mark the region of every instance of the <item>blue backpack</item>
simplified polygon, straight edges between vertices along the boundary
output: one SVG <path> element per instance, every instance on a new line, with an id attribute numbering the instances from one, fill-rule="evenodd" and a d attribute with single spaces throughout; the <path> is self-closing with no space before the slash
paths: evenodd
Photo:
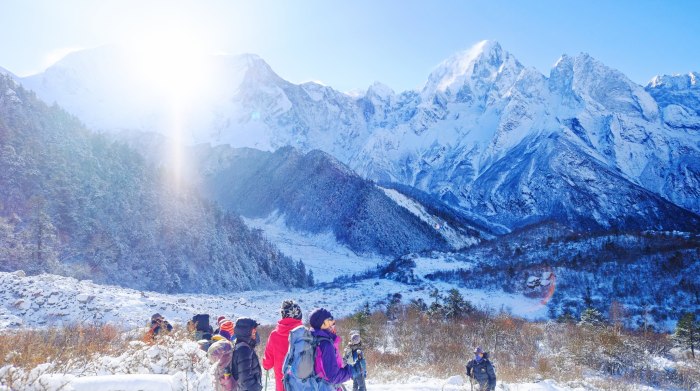
<path id="1" fill-rule="evenodd" d="M 319 338 L 314 336 L 309 329 L 302 326 L 298 326 L 291 331 L 289 335 L 289 348 L 282 367 L 284 387 L 286 391 L 335 391 L 335 387 L 326 380 L 316 375 L 315 370 L 316 349 L 322 340 L 332 341 L 327 338 Z"/>

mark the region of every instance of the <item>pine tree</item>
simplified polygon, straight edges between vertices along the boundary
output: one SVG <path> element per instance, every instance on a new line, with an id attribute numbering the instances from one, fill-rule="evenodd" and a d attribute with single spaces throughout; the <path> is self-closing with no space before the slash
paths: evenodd
<path id="1" fill-rule="evenodd" d="M 697 321 L 694 313 L 685 313 L 678 322 L 674 333 L 672 337 L 678 346 L 684 348 L 690 348 L 692 357 L 695 358 L 695 352 L 694 354 L 695 347 L 700 346 L 700 322 Z"/>
<path id="2" fill-rule="evenodd" d="M 469 314 L 474 311 L 474 307 L 470 302 L 466 301 L 458 290 L 454 288 L 447 292 L 449 293 L 445 299 L 444 310 L 444 315 L 446 319 L 453 319 L 466 317 Z"/>
<path id="3" fill-rule="evenodd" d="M 593 308 L 586 308 L 581 315 L 579 325 L 588 326 L 592 326 L 597 327 L 601 326 L 606 322 L 603 316 L 597 309 Z"/>
<path id="4" fill-rule="evenodd" d="M 411 307 L 421 312 L 426 312 L 428 308 L 427 304 L 425 302 L 422 298 L 419 298 L 415 299 L 411 299 L 410 304 Z"/>
<path id="5" fill-rule="evenodd" d="M 371 320 L 370 319 L 371 313 L 369 305 L 369 302 L 365 302 L 365 303 L 361 309 L 353 315 L 351 317 L 352 321 L 354 322 L 358 332 L 366 345 L 369 344 L 370 346 L 373 340 L 373 336 L 369 334 Z"/>
<path id="6" fill-rule="evenodd" d="M 400 293 L 388 294 L 387 296 L 386 315 L 389 320 L 396 320 L 398 316 L 400 310 L 400 306 L 402 298 L 402 296 Z"/>

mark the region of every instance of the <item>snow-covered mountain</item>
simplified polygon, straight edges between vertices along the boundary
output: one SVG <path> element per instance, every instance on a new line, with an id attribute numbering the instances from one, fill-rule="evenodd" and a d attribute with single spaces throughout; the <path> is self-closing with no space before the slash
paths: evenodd
<path id="1" fill-rule="evenodd" d="M 436 200 L 431 203 L 426 199 L 419 200 L 396 189 L 383 188 L 360 177 L 346 166 L 325 152 L 314 150 L 304 154 L 291 147 L 280 148 L 273 153 L 249 149 L 235 149 L 228 146 L 212 147 L 201 145 L 192 149 L 192 166 L 201 173 L 200 181 L 203 194 L 224 207 L 249 218 L 267 218 L 273 214 L 282 217 L 287 225 L 297 231 L 315 234 L 331 232 L 338 241 L 358 253 L 365 254 L 372 253 L 395 257 L 411 252 L 458 250 L 494 237 L 493 229 Z"/>
<path id="2" fill-rule="evenodd" d="M 367 179 L 383 182 L 396 182 L 416 187 L 460 207 L 480 213 L 511 228 L 552 217 L 574 226 L 585 220 L 587 228 L 697 228 L 700 209 L 700 136 L 697 132 L 698 106 L 697 74 L 657 77 L 646 89 L 588 55 L 562 56 L 547 76 L 525 66 L 494 41 L 483 41 L 437 65 L 421 90 L 397 93 L 377 82 L 363 94 L 347 95 L 316 83 L 292 84 L 277 76 L 263 60 L 253 55 L 213 57 L 210 74 L 220 88 L 201 88 L 209 93 L 191 97 L 184 125 L 185 140 L 273 150 L 288 144 L 304 152 L 319 149 L 332 155 Z M 54 100 L 84 120 L 88 126 L 100 130 L 153 130 L 168 134 L 172 127 L 172 107 L 165 107 L 157 92 L 131 76 L 129 58 L 114 48 L 101 48 L 70 55 L 43 73 L 20 80 L 50 102 Z M 182 81 L 193 75 L 182 74 Z"/>
<path id="3" fill-rule="evenodd" d="M 700 73 L 696 72 L 692 72 L 686 75 L 664 76 L 657 76 L 646 86 L 646 90 L 657 102 L 662 113 L 664 123 L 670 127 L 678 129 L 689 129 L 696 130 L 700 129 L 700 84 L 697 79 L 700 79 Z"/>

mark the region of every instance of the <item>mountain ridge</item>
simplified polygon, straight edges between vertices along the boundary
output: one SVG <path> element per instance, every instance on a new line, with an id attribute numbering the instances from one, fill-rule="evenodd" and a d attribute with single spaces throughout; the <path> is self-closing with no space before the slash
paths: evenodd
<path id="1" fill-rule="evenodd" d="M 422 89 L 396 93 L 379 85 L 370 86 L 363 96 L 351 96 L 315 83 L 293 84 L 281 79 L 259 56 L 247 55 L 236 60 L 247 64 L 239 76 L 223 65 L 218 68 L 229 82 L 221 83 L 228 87 L 196 107 L 210 107 L 200 111 L 187 139 L 272 151 L 288 145 L 305 152 L 317 149 L 327 152 L 367 179 L 379 182 L 399 182 L 433 194 L 454 205 L 467 210 L 474 207 L 468 192 L 490 193 L 494 188 L 477 189 L 479 176 L 514 152 L 527 137 L 559 134 L 571 140 L 587 160 L 600 162 L 611 171 L 622 173 L 612 186 L 604 187 L 608 199 L 614 203 L 614 188 L 637 185 L 696 214 L 700 211 L 700 135 L 694 132 L 698 117 L 693 84 L 675 83 L 677 91 L 662 90 L 660 81 L 646 88 L 633 83 L 622 73 L 606 66 L 585 53 L 572 57 L 564 55 L 555 64 L 548 77 L 521 64 L 495 41 L 482 41 L 470 49 L 450 57 L 432 71 Z M 592 212 L 608 214 L 603 220 L 632 217 L 625 209 L 604 207 Z M 157 125 L 148 125 L 144 130 L 160 131 Z M 85 94 L 83 102 L 100 100 Z M 115 125 L 113 129 L 130 128 L 129 124 Z M 525 201 L 527 191 L 520 191 L 520 201 Z M 499 220 L 507 217 L 509 210 L 502 210 Z M 652 221 L 647 228 L 657 227 L 658 221 Z M 604 224 L 590 229 L 607 229 Z M 660 109 L 657 99 L 665 106 Z"/>

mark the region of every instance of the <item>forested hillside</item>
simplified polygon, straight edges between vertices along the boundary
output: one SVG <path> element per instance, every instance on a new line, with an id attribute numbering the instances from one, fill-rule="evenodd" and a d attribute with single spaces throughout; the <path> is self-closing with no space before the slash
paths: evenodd
<path id="1" fill-rule="evenodd" d="M 586 234 L 574 233 L 558 224 L 544 223 L 497 238 L 454 255 L 455 267 L 429 273 L 423 278 L 434 281 L 448 281 L 467 288 L 500 290 L 532 297 L 541 297 L 550 318 L 579 318 L 587 309 L 594 309 L 611 321 L 620 323 L 631 328 L 646 328 L 652 325 L 668 328 L 685 312 L 695 312 L 700 305 L 700 284 L 696 277 L 700 271 L 700 237 L 695 234 L 671 232 L 612 232 L 601 234 Z M 410 259 L 390 265 L 389 269 L 398 269 L 393 275 L 413 275 Z"/>
<path id="2" fill-rule="evenodd" d="M 238 216 L 224 211 L 214 204 L 203 199 L 183 182 L 175 187 L 169 174 L 145 162 L 141 156 L 126 146 L 90 132 L 76 119 L 55 105 L 50 107 L 7 77 L 0 75 L 0 271 L 23 269 L 30 273 L 50 272 L 135 288 L 159 291 L 218 292 L 264 286 L 303 286 L 310 283 L 303 264 L 283 255 L 257 232 L 249 230 Z"/>
<path id="3" fill-rule="evenodd" d="M 272 153 L 249 149 L 235 149 L 225 145 L 195 152 L 205 173 L 203 187 L 209 195 L 223 206 L 246 217 L 266 217 L 275 211 L 283 215 L 288 226 L 299 231 L 316 233 L 332 231 L 338 241 L 358 252 L 397 256 L 414 251 L 447 250 L 451 247 L 435 229 L 395 202 L 371 182 L 362 178 L 331 156 L 318 150 L 302 154 L 292 147 L 284 147 Z M 464 236 L 482 239 L 482 232 L 464 229 Z"/>

